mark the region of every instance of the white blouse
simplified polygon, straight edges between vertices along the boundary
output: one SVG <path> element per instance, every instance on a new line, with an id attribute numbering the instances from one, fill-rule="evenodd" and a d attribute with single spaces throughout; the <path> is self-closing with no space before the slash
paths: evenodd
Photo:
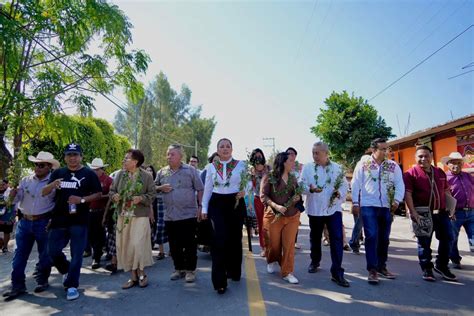
<path id="1" fill-rule="evenodd" d="M 241 172 L 245 169 L 245 165 L 244 161 L 236 161 L 237 163 L 233 170 L 232 168 L 230 178 L 228 172 L 228 165 L 234 158 L 230 158 L 229 160 L 225 161 L 220 161 L 220 164 L 222 164 L 222 170 L 217 170 L 214 163 L 208 164 L 206 167 L 206 176 L 203 196 L 202 203 L 202 213 L 207 215 L 209 203 L 212 193 L 225 194 L 232 194 L 240 191 Z"/>

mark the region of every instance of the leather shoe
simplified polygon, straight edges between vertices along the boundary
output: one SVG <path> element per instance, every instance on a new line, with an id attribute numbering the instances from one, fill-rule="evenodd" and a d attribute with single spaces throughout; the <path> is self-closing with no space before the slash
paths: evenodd
<path id="1" fill-rule="evenodd" d="M 332 275 L 331 280 L 334 282 L 338 285 L 344 287 L 350 287 L 350 285 L 348 281 L 342 276 L 337 277 Z"/>
<path id="2" fill-rule="evenodd" d="M 26 288 L 12 288 L 12 289 L 4 293 L 3 292 L 3 297 L 6 297 L 5 301 L 6 300 L 12 300 L 18 297 L 23 294 L 27 293 L 27 292 Z"/>
<path id="3" fill-rule="evenodd" d="M 319 266 L 319 263 L 318 265 L 311 263 L 308 267 L 308 273 L 316 273 Z"/>
<path id="4" fill-rule="evenodd" d="M 217 293 L 221 295 L 225 293 L 226 291 L 226 287 L 222 288 L 217 289 Z"/>
<path id="5" fill-rule="evenodd" d="M 45 291 L 49 286 L 49 284 L 47 283 L 43 284 L 39 284 L 35 287 L 34 292 L 36 293 L 40 293 Z"/>

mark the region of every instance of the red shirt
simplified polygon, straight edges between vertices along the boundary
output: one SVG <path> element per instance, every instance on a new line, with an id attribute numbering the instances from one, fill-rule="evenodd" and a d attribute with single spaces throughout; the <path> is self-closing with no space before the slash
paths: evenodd
<path id="1" fill-rule="evenodd" d="M 108 195 L 113 179 L 104 173 L 99 177 L 99 180 L 101 184 L 102 190 L 102 194 L 104 195 Z M 92 209 L 105 209 L 108 199 L 108 197 L 105 197 L 92 202 L 91 201 L 89 208 Z"/>
<path id="2" fill-rule="evenodd" d="M 425 171 L 419 166 L 415 165 L 404 173 L 403 177 L 405 185 L 405 190 L 412 193 L 413 201 L 415 207 L 420 206 L 428 206 L 430 201 L 430 196 L 431 190 L 430 179 L 431 175 L 427 175 Z M 445 192 L 449 191 L 449 187 L 446 174 L 442 169 L 432 166 L 432 170 L 434 177 L 434 183 L 436 184 L 433 189 L 434 193 L 431 202 L 431 209 L 437 209 L 446 210 L 446 203 Z"/>

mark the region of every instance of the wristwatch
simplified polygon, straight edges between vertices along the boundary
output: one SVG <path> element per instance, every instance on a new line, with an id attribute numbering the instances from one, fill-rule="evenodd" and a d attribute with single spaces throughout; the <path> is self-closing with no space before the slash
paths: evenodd
<path id="1" fill-rule="evenodd" d="M 81 198 L 80 203 L 82 204 L 86 202 L 87 201 L 83 198 Z"/>

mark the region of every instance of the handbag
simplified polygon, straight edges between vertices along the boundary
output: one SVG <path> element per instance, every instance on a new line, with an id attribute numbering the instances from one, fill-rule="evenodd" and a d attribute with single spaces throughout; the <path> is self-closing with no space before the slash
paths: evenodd
<path id="1" fill-rule="evenodd" d="M 434 193 L 433 185 L 434 181 L 434 171 L 432 171 L 430 184 L 431 188 L 430 197 L 428 206 L 423 206 L 415 207 L 416 212 L 419 216 L 419 222 L 412 221 L 412 225 L 413 231 L 416 237 L 430 237 L 433 231 L 433 221 L 431 211 L 431 205 L 432 197 Z"/>

